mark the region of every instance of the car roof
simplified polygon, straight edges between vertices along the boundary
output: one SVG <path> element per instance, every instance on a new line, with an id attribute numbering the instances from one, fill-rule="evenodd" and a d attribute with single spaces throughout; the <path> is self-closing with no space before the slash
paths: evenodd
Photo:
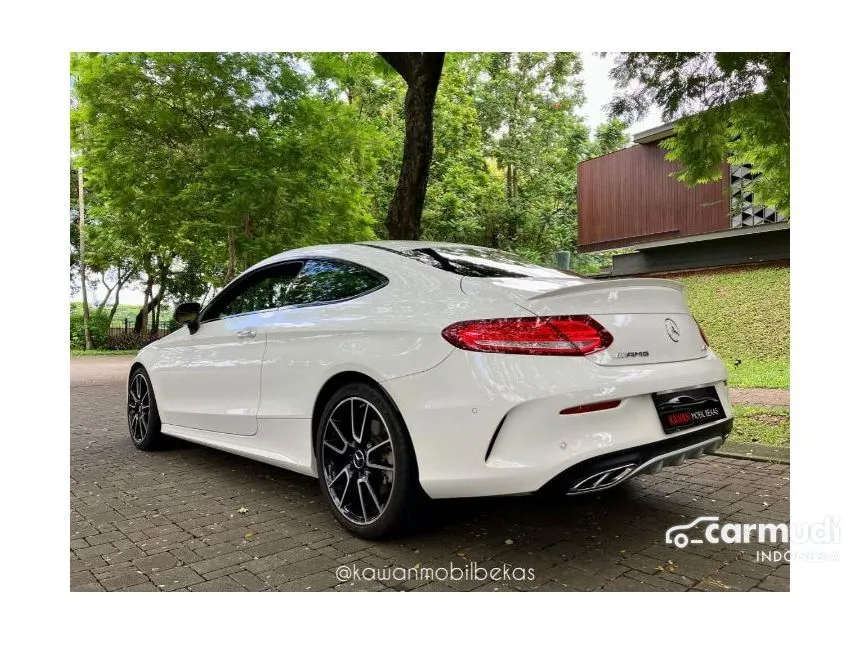
<path id="1" fill-rule="evenodd" d="M 456 243 L 425 241 L 401 240 L 372 240 L 370 241 L 310 246 L 297 248 L 274 255 L 259 262 L 250 269 L 255 269 L 270 264 L 312 254 L 348 259 L 352 258 L 357 259 L 364 255 L 360 252 L 370 247 L 402 254 L 410 250 L 431 248 L 435 249 L 450 248 L 473 249 L 480 249 L 485 247 Z"/>
<path id="2" fill-rule="evenodd" d="M 404 251 L 416 249 L 431 248 L 471 248 L 476 249 L 484 247 L 459 243 L 428 241 L 424 240 L 376 240 L 366 242 L 356 243 L 367 246 L 373 246 L 398 251 Z"/>

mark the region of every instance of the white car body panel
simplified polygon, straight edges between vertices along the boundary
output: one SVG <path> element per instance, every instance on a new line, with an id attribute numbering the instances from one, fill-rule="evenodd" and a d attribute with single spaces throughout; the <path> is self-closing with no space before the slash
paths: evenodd
<path id="1" fill-rule="evenodd" d="M 204 324 L 193 336 L 185 327 L 157 342 L 157 351 L 147 348 L 141 354 L 150 377 L 157 386 L 159 411 L 164 423 L 233 434 L 252 435 L 257 431 L 257 416 L 260 394 L 260 372 L 266 347 L 266 322 L 273 312 L 265 312 L 238 316 Z M 254 338 L 241 338 L 238 334 L 255 333 Z"/>
<path id="2" fill-rule="evenodd" d="M 378 243 L 389 250 L 359 245 L 330 245 L 285 252 L 250 268 L 248 272 L 280 262 L 310 258 L 335 258 L 362 265 L 388 278 L 388 285 L 353 299 L 310 306 L 292 306 L 204 322 L 194 335 L 186 327 L 144 348 L 135 360 L 148 370 L 163 423 L 161 432 L 314 476 L 315 472 L 312 419 L 320 393 L 332 377 L 354 371 L 380 385 L 403 415 L 415 452 L 420 484 L 430 497 L 460 497 L 533 492 L 572 465 L 594 456 L 665 439 L 650 393 L 714 384 L 727 416 L 731 417 L 723 364 L 704 344 L 677 283 L 665 280 L 590 280 L 578 277 L 537 279 L 463 277 L 391 252 L 440 245 L 423 242 Z M 471 352 L 453 347 L 440 334 L 451 323 L 467 320 L 586 313 L 610 331 L 615 341 L 605 350 L 583 357 L 513 355 Z M 616 409 L 573 415 L 559 415 L 561 408 L 609 400 L 622 401 Z M 677 342 L 667 336 L 666 319 L 671 318 L 680 337 Z M 256 331 L 254 338 L 239 338 L 238 332 Z"/>
<path id="3" fill-rule="evenodd" d="M 510 494 L 532 492 L 569 467 L 590 457 L 666 438 L 651 401 L 650 393 L 700 385 L 715 385 L 727 415 L 731 416 L 723 363 L 711 352 L 700 360 L 646 366 L 604 367 L 582 357 L 520 356 L 457 351 L 435 370 L 382 383 L 393 399 L 418 402 L 402 411 L 413 440 L 423 488 L 433 498 Z M 565 416 L 558 413 L 566 407 L 621 399 L 622 403 L 617 409 Z M 488 455 L 487 450 L 500 424 L 501 428 Z M 578 362 L 573 377 L 570 361 Z M 459 383 L 455 390 L 449 385 L 452 381 Z"/>

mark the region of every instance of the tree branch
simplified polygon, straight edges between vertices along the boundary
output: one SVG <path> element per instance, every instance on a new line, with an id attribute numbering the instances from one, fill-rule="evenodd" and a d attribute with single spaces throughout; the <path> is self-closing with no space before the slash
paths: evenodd
<path id="1" fill-rule="evenodd" d="M 379 55 L 405 80 L 408 85 L 411 85 L 416 75 L 421 56 L 421 54 L 413 52 L 409 53 L 405 52 L 379 52 Z"/>

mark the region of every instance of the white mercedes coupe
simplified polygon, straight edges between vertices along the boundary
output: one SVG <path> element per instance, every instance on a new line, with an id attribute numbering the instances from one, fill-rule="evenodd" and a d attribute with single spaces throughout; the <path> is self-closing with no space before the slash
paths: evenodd
<path id="1" fill-rule="evenodd" d="M 177 307 L 175 317 L 184 327 L 140 350 L 128 377 L 127 417 L 133 445 L 144 450 L 156 447 L 162 435 L 177 437 L 319 478 L 321 490 L 338 522 L 358 536 L 375 539 L 395 530 L 423 499 L 553 492 L 567 495 L 606 490 L 636 476 L 710 452 L 722 444 L 733 423 L 724 367 L 686 306 L 681 284 L 663 279 L 586 279 L 569 272 L 530 264 L 499 250 L 456 244 L 390 241 L 310 247 L 282 253 L 253 266 L 225 287 L 205 308 L 190 302 Z"/>

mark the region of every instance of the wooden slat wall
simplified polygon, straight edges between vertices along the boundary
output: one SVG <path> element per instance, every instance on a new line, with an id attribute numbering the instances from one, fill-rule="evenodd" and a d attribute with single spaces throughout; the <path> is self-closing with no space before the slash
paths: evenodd
<path id="1" fill-rule="evenodd" d="M 589 251 L 622 247 L 635 243 L 726 230 L 730 225 L 728 166 L 724 167 L 723 180 L 710 184 L 688 187 L 669 175 L 680 166 L 664 159 L 664 151 L 655 145 L 636 145 L 614 153 L 582 162 L 578 165 L 579 251 Z"/>

